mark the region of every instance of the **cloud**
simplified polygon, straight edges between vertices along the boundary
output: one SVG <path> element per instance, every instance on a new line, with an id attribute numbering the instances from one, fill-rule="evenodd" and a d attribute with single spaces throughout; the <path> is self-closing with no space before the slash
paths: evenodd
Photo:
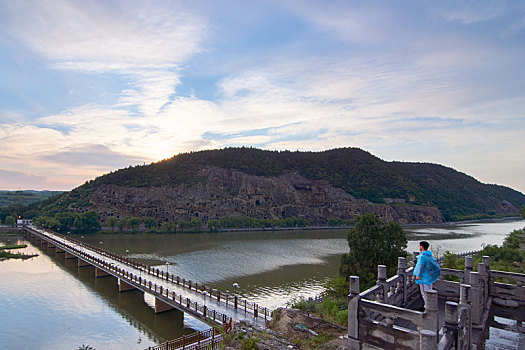
<path id="1" fill-rule="evenodd" d="M 103 71 L 170 68 L 174 67 L 201 50 L 200 44 L 206 29 L 206 25 L 201 18 L 187 11 L 178 1 L 156 1 L 145 3 L 141 1 L 95 1 L 91 2 L 56 0 L 39 0 L 37 1 L 11 2 L 3 3 L 6 13 L 3 17 L 5 32 L 18 39 L 23 40 L 28 46 L 52 62 L 57 68 L 87 71 Z"/>
<path id="2" fill-rule="evenodd" d="M 119 168 L 137 164 L 142 162 L 149 161 L 149 159 L 124 155 L 113 151 L 106 146 L 89 144 L 90 145 L 77 145 L 66 150 L 48 155 L 42 156 L 43 160 L 51 162 L 61 166 L 86 167 L 94 167 L 106 169 Z"/>
<path id="3" fill-rule="evenodd" d="M 31 188 L 41 188 L 46 185 L 46 177 L 26 173 L 17 171 L 13 171 L 0 169 L 0 190 L 13 190 Z"/>

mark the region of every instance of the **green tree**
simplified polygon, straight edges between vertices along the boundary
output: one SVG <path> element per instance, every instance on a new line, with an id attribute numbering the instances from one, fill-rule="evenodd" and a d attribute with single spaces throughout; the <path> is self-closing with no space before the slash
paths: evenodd
<path id="1" fill-rule="evenodd" d="M 181 230 L 179 231 L 183 232 L 185 228 L 189 227 L 189 222 L 186 221 L 182 219 L 179 219 L 177 222 L 177 227 Z"/>
<path id="2" fill-rule="evenodd" d="M 200 231 L 202 226 L 202 222 L 200 218 L 194 217 L 193 217 L 190 222 L 190 226 L 192 231 L 196 232 Z"/>
<path id="3" fill-rule="evenodd" d="M 525 206 L 521 206 L 520 213 L 520 214 L 525 220 Z"/>
<path id="4" fill-rule="evenodd" d="M 87 234 L 94 233 L 100 230 L 100 222 L 101 216 L 97 211 L 93 210 L 89 210 L 83 213 L 75 219 L 74 223 L 75 229 L 76 227 L 77 232 Z"/>
<path id="5" fill-rule="evenodd" d="M 175 233 L 176 231 L 176 223 L 173 221 L 168 221 L 163 224 L 163 226 L 164 230 L 169 233 Z"/>
<path id="6" fill-rule="evenodd" d="M 14 216 L 13 216 L 10 215 L 5 217 L 5 225 L 14 225 L 16 224 L 16 220 Z"/>
<path id="7" fill-rule="evenodd" d="M 156 218 L 152 217 L 146 217 L 144 220 L 145 227 L 151 230 L 156 229 L 158 226 L 158 222 Z"/>
<path id="8" fill-rule="evenodd" d="M 106 221 L 106 225 L 110 227 L 112 232 L 114 232 L 114 228 L 117 226 L 117 218 L 114 216 L 109 216 Z"/>
<path id="9" fill-rule="evenodd" d="M 118 222 L 118 227 L 120 232 L 123 232 L 124 228 L 125 226 L 126 228 L 127 222 L 127 218 L 123 218 L 125 217 L 121 218 Z"/>
<path id="10" fill-rule="evenodd" d="M 55 214 L 54 218 L 59 221 L 60 225 L 60 227 L 59 231 L 64 232 L 66 232 L 71 231 L 74 226 L 75 220 L 78 218 L 79 214 L 75 212 L 60 212 Z"/>
<path id="11" fill-rule="evenodd" d="M 405 250 L 407 243 L 406 234 L 399 224 L 392 222 L 385 224 L 373 214 L 368 213 L 357 217 L 355 226 L 349 232 L 347 236 L 350 252 L 342 257 L 340 272 L 343 277 L 347 278 L 351 275 L 359 275 L 362 288 L 367 288 L 374 284 L 377 278 L 377 265 L 386 265 L 389 275 L 394 274 L 397 268 L 397 260 L 399 256 L 406 256 Z"/>
<path id="12" fill-rule="evenodd" d="M 134 234 L 142 222 L 142 220 L 138 217 L 132 217 L 128 219 L 128 224 L 132 230 L 132 231 Z"/>

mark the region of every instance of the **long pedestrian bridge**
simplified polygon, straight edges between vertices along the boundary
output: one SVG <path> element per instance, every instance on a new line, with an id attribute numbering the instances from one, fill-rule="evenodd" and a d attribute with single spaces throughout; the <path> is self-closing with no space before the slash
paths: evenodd
<path id="1" fill-rule="evenodd" d="M 417 253 L 414 253 L 412 266 L 408 267 L 406 258 L 399 257 L 397 274 L 387 279 L 386 266 L 378 265 L 378 279 L 376 285 L 360 293 L 359 276 L 350 277 L 350 293 L 348 299 L 348 333 L 345 337 L 345 349 L 419 349 L 423 350 L 474 349 L 484 349 L 489 327 L 507 329 L 508 325 L 498 323 L 497 317 L 515 321 L 515 328 L 521 340 L 505 349 L 525 349 L 525 274 L 491 270 L 489 257 L 485 255 L 474 273 L 472 256 L 475 252 L 461 254 L 465 259 L 465 270 L 458 270 L 442 268 L 442 276 L 434 285 L 434 291 L 429 292 L 425 311 L 417 311 L 422 302 L 419 290 L 412 275 Z M 33 227 L 23 227 L 32 242 L 65 255 L 65 259 L 77 259 L 79 267 L 94 266 L 94 277 L 110 276 L 117 277 L 119 292 L 137 289 L 153 296 L 155 300 L 154 309 L 156 313 L 175 309 L 191 315 L 207 323 L 218 327 L 167 342 L 149 349 L 155 350 L 192 349 L 218 349 L 222 340 L 221 331 L 230 331 L 233 321 L 245 321 L 264 328 L 271 317 L 271 310 L 242 299 L 185 279 L 72 238 L 54 232 Z"/>
<path id="2" fill-rule="evenodd" d="M 64 254 L 66 259 L 77 259 L 79 267 L 94 266 L 94 277 L 112 276 L 118 279 L 119 292 L 137 289 L 154 296 L 154 312 L 158 313 L 174 309 L 187 313 L 211 325 L 218 326 L 227 332 L 232 326 L 233 321 L 245 321 L 263 327 L 271 318 L 271 310 L 233 295 L 233 296 L 199 283 L 188 280 L 161 270 L 88 244 L 68 236 L 61 235 L 55 232 L 34 227 L 23 227 L 29 240 L 41 246 L 46 246 L 57 254 Z M 201 339 L 208 339 L 213 343 L 219 331 L 213 327 L 210 331 L 198 332 L 198 343 Z M 179 348 L 174 346 L 169 349 Z"/>

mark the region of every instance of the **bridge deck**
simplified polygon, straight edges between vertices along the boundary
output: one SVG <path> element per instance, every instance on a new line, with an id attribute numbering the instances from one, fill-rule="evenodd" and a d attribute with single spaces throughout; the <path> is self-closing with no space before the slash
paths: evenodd
<path id="1" fill-rule="evenodd" d="M 164 275 L 158 276 L 152 271 L 141 266 L 132 266 L 92 247 L 86 244 L 78 243 L 67 237 L 44 230 L 33 228 L 29 230 L 54 244 L 61 245 L 66 251 L 120 279 L 132 286 L 154 296 L 173 307 L 207 321 L 213 321 L 210 315 L 221 314 L 236 321 L 246 321 L 264 327 L 265 323 L 265 316 L 269 319 L 269 310 L 265 309 L 263 317 L 255 317 L 253 313 L 246 309 L 246 302 L 239 299 L 237 310 L 234 306 L 232 300 L 223 296 L 218 298 L 211 293 L 209 289 L 201 290 L 189 289 L 174 281 Z M 207 318 L 202 316 L 203 306 L 206 307 Z M 222 323 L 226 320 L 216 319 L 216 323 Z"/>

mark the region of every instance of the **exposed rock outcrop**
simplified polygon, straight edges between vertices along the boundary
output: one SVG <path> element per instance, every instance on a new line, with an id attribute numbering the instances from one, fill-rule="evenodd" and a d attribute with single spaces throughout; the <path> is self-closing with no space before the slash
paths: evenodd
<path id="1" fill-rule="evenodd" d="M 102 214 L 103 218 L 111 215 L 129 217 L 129 216 L 154 217 L 161 222 L 180 219 L 189 220 L 193 217 L 198 217 L 206 224 L 208 220 L 217 219 L 223 216 L 242 216 L 266 219 L 275 219 L 291 217 L 301 217 L 306 219 L 313 225 L 323 226 L 328 224 L 329 218 L 351 219 L 369 211 L 384 220 L 394 220 L 402 224 L 413 223 L 438 223 L 444 220 L 438 208 L 406 204 L 399 201 L 388 204 L 374 204 L 364 199 L 358 199 L 341 189 L 333 187 L 326 181 L 313 181 L 295 173 L 291 173 L 276 177 L 266 177 L 250 175 L 239 171 L 209 166 L 204 166 L 194 174 L 195 180 L 192 185 L 183 184 L 158 187 L 126 187 L 115 185 L 100 185 L 91 196 L 90 200 Z"/>

